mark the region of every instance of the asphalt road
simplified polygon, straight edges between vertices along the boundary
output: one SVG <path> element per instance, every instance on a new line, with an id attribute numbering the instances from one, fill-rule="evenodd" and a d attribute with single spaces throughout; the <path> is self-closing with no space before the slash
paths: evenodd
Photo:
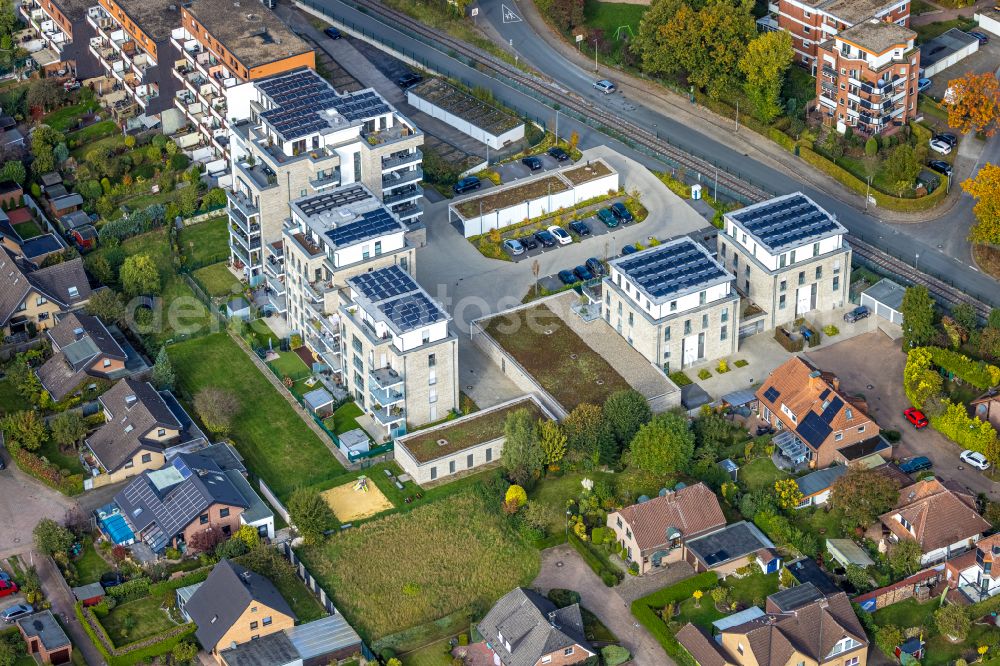
<path id="1" fill-rule="evenodd" d="M 521 58 L 559 83 L 552 86 L 556 95 L 569 89 L 594 103 L 620 112 L 632 122 L 669 139 L 675 145 L 749 179 L 755 184 L 777 194 L 802 191 L 833 213 L 853 233 L 867 242 L 885 249 L 968 293 L 989 303 L 1000 303 L 996 281 L 962 261 L 949 256 L 933 240 L 929 242 L 889 225 L 773 168 L 752 159 L 724 142 L 700 133 L 686 125 L 619 94 L 604 96 L 593 88 L 594 73 L 583 70 L 562 56 L 523 19 L 520 8 L 513 0 L 484 0 L 480 5 L 480 20 L 490 21 L 498 33 L 512 45 Z M 472 87 L 488 87 L 502 103 L 551 126 L 555 112 L 535 98 L 460 62 L 447 53 L 435 49 L 398 28 L 336 0 L 307 0 L 348 27 L 388 44 L 431 69 L 457 78 Z M 561 114 L 558 127 L 562 136 L 574 130 L 579 133 L 581 147 L 607 145 L 655 169 L 663 169 L 665 165 Z"/>

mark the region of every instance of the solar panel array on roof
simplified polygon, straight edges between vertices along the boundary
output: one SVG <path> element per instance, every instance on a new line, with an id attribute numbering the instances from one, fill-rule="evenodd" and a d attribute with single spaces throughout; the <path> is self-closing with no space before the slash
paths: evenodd
<path id="1" fill-rule="evenodd" d="M 819 397 L 821 400 L 825 400 L 830 393 L 830 389 L 824 389 L 821 393 Z"/>
<path id="2" fill-rule="evenodd" d="M 676 243 L 671 243 L 617 261 L 616 266 L 630 279 L 654 298 L 660 299 L 711 283 L 727 277 L 725 270 L 702 248 L 690 239 L 685 238 Z"/>
<path id="3" fill-rule="evenodd" d="M 823 411 L 821 415 L 822 420 L 827 424 L 831 424 L 833 420 L 842 408 L 844 403 L 842 399 L 836 396 Z"/>
<path id="4" fill-rule="evenodd" d="M 406 295 L 381 304 L 380 308 L 393 323 L 402 330 L 411 330 L 415 328 L 428 325 L 445 319 L 445 315 L 438 306 L 422 293 L 418 292 Z"/>
<path id="5" fill-rule="evenodd" d="M 350 286 L 372 301 L 391 323 L 401 330 L 405 331 L 445 320 L 448 315 L 424 293 L 410 275 L 397 266 L 392 266 L 384 269 L 362 274 L 349 279 Z"/>
<path id="6" fill-rule="evenodd" d="M 720 562 L 724 562 L 730 559 L 729 554 L 726 550 L 722 549 L 709 554 L 704 557 L 704 561 L 708 566 L 712 566 Z"/>
<path id="7" fill-rule="evenodd" d="M 800 437 L 815 449 L 818 449 L 822 443 L 829 435 L 832 431 L 831 426 L 822 418 L 814 412 L 810 411 L 797 426 L 796 430 Z"/>
<path id="8" fill-rule="evenodd" d="M 765 399 L 772 402 L 776 401 L 780 396 L 780 392 L 776 388 L 772 386 L 767 389 L 764 394 Z"/>
<path id="9" fill-rule="evenodd" d="M 387 233 L 404 230 L 402 224 L 382 207 L 373 211 L 363 214 L 360 219 L 347 223 L 327 232 L 326 235 L 335 246 L 345 246 L 367 239 L 381 236 Z"/>
<path id="10" fill-rule="evenodd" d="M 358 92 L 343 95 L 336 99 L 333 106 L 338 112 L 350 121 L 365 120 L 389 113 L 391 109 L 379 95 L 371 90 L 363 90 Z"/>
<path id="11" fill-rule="evenodd" d="M 317 214 L 371 198 L 371 194 L 362 185 L 354 185 L 349 187 L 338 189 L 297 201 L 294 203 L 306 216 L 312 216 Z"/>
<path id="12" fill-rule="evenodd" d="M 348 280 L 354 288 L 373 301 L 380 301 L 417 290 L 418 286 L 410 275 L 397 266 L 393 265 L 384 269 L 361 274 Z"/>
<path id="13" fill-rule="evenodd" d="M 774 253 L 789 247 L 801 245 L 811 240 L 822 238 L 837 231 L 844 231 L 843 227 L 824 210 L 800 193 L 763 202 L 728 214 Z"/>
<path id="14" fill-rule="evenodd" d="M 259 114 L 289 141 L 324 129 L 329 124 L 318 114 L 323 110 L 332 108 L 340 97 L 330 85 L 309 68 L 284 76 L 265 80 L 257 84 L 259 89 L 269 97 L 276 107 Z"/>

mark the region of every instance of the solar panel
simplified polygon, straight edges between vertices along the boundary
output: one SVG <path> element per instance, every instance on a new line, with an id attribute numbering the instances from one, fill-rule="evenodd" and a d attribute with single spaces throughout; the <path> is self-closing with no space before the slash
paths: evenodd
<path id="1" fill-rule="evenodd" d="M 711 566 L 720 562 L 728 561 L 729 555 L 727 551 L 723 549 L 711 553 L 704 557 L 704 560 L 707 565 Z"/>
<path id="2" fill-rule="evenodd" d="M 821 417 L 824 422 L 828 424 L 832 423 L 832 421 L 843 406 L 843 400 L 836 396 L 823 411 Z"/>
<path id="3" fill-rule="evenodd" d="M 445 316 L 438 306 L 422 293 L 418 292 L 411 294 L 405 295 L 393 300 L 381 304 L 380 308 L 387 317 L 400 329 L 407 330 L 428 325 L 443 320 Z"/>
<path id="4" fill-rule="evenodd" d="M 371 198 L 371 194 L 361 185 L 354 185 L 324 193 L 296 201 L 295 205 L 307 216 L 311 216 Z"/>
<path id="5" fill-rule="evenodd" d="M 684 238 L 676 242 L 663 245 L 651 250 L 618 260 L 615 265 L 632 281 L 656 299 L 661 299 L 686 291 L 708 286 L 729 276 L 726 271 L 710 256 L 706 250 L 690 239 Z"/>
<path id="6" fill-rule="evenodd" d="M 824 389 L 820 395 L 819 398 L 821 400 L 825 400 L 828 395 L 830 394 L 830 390 L 828 389 Z"/>
<path id="7" fill-rule="evenodd" d="M 802 245 L 810 241 L 825 237 L 837 231 L 844 231 L 843 227 L 824 210 L 799 192 L 789 196 L 771 200 L 731 213 L 730 216 L 772 251 L 776 252 L 789 247 Z"/>
<path id="8" fill-rule="evenodd" d="M 803 420 L 797 425 L 796 431 L 802 439 L 815 449 L 818 449 L 822 443 L 829 435 L 832 431 L 832 427 L 814 412 L 809 412 Z"/>
<path id="9" fill-rule="evenodd" d="M 780 396 L 780 392 L 776 388 L 772 386 L 767 389 L 764 394 L 764 398 L 772 403 L 776 401 Z"/>
<path id="10" fill-rule="evenodd" d="M 391 266 L 384 269 L 358 275 L 350 279 L 349 284 L 373 301 L 380 301 L 418 290 L 418 286 L 410 275 L 397 266 Z"/>
<path id="11" fill-rule="evenodd" d="M 326 235 L 335 246 L 347 246 L 368 239 L 384 235 L 391 232 L 405 230 L 401 223 L 384 209 L 380 208 L 362 215 L 361 219 L 345 224 L 327 232 Z"/>
<path id="12" fill-rule="evenodd" d="M 348 284 L 373 302 L 386 319 L 399 329 L 405 331 L 445 320 L 447 316 L 440 306 L 430 299 L 409 274 L 395 265 L 387 268 L 362 274 L 349 279 Z"/>

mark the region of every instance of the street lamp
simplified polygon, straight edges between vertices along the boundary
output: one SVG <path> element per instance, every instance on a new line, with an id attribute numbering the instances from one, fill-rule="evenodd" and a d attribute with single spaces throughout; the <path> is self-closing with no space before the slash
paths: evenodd
<path id="1" fill-rule="evenodd" d="M 599 69 L 598 62 L 598 42 L 599 40 L 595 38 L 595 73 L 598 73 Z"/>
<path id="2" fill-rule="evenodd" d="M 915 253 L 915 269 L 919 271 L 919 253 Z"/>
<path id="3" fill-rule="evenodd" d="M 566 538 L 568 541 L 568 527 L 570 519 L 572 515 L 572 511 L 568 509 L 567 508 L 566 515 L 566 525 L 565 523 L 566 531 Z"/>

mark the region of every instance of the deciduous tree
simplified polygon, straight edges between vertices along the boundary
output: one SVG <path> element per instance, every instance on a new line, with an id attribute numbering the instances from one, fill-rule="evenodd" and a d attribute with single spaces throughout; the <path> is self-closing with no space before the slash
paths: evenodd
<path id="1" fill-rule="evenodd" d="M 611 452 L 615 451 L 615 441 L 608 425 L 604 420 L 603 412 L 601 407 L 587 403 L 582 403 L 571 411 L 562 424 L 563 430 L 567 437 L 567 457 L 569 462 L 577 463 L 585 459 L 592 460 L 604 450 Z"/>
<path id="2" fill-rule="evenodd" d="M 50 425 L 53 441 L 61 445 L 76 445 L 87 433 L 88 429 L 85 421 L 79 412 L 72 410 L 68 410 L 60 413 L 51 420 Z"/>
<path id="3" fill-rule="evenodd" d="M 566 453 L 567 438 L 557 421 L 550 420 L 541 420 L 538 426 L 539 438 L 539 442 L 543 455 L 543 463 L 546 465 L 553 465 L 562 460 Z"/>
<path id="4" fill-rule="evenodd" d="M 639 468 L 649 473 L 661 476 L 685 470 L 693 454 L 695 437 L 685 414 L 679 411 L 670 411 L 658 415 L 640 428 L 631 443 L 630 448 L 631 461 Z"/>
<path id="5" fill-rule="evenodd" d="M 34 451 L 40 448 L 47 438 L 47 432 L 45 424 L 36 411 L 19 411 L 7 415 L 0 421 L 0 425 L 6 436 L 8 443 L 21 447 L 29 451 Z"/>
<path id="6" fill-rule="evenodd" d="M 745 77 L 743 88 L 753 107 L 754 115 L 763 122 L 769 123 L 782 112 L 780 96 L 785 74 L 792 61 L 793 53 L 790 33 L 783 30 L 766 32 L 751 41 L 739 62 L 739 69 Z"/>
<path id="7" fill-rule="evenodd" d="M 206 387 L 197 392 L 194 397 L 194 407 L 196 412 L 204 425 L 213 433 L 225 436 L 228 432 L 233 418 L 241 406 L 238 398 L 231 392 L 215 387 Z"/>
<path id="8" fill-rule="evenodd" d="M 876 520 L 880 515 L 895 505 L 899 495 L 899 486 L 897 482 L 876 470 L 855 465 L 835 481 L 831 489 L 830 500 L 831 507 L 840 511 L 843 516 L 845 525 L 850 528 L 859 527 L 866 527 Z"/>
<path id="9" fill-rule="evenodd" d="M 620 447 L 624 447 L 630 443 L 642 425 L 648 422 L 653 414 L 643 394 L 631 389 L 617 391 L 609 396 L 603 407 L 603 415 Z"/>
<path id="10" fill-rule="evenodd" d="M 902 330 L 902 347 L 904 351 L 927 344 L 934 338 L 936 331 L 934 324 L 934 311 L 933 302 L 927 288 L 923 286 L 913 286 L 906 289 L 901 306 L 901 311 L 903 319 Z"/>
<path id="11" fill-rule="evenodd" d="M 888 561 L 890 569 L 895 576 L 902 577 L 914 574 L 921 569 L 921 562 L 922 550 L 918 542 L 912 539 L 905 538 L 892 545 L 888 553 Z"/>
<path id="12" fill-rule="evenodd" d="M 110 289 L 100 289 L 93 292 L 86 306 L 86 312 L 101 319 L 107 324 L 123 324 L 126 319 L 126 309 L 118 293 Z M 103 259 L 103 256 L 98 258 Z"/>
<path id="13" fill-rule="evenodd" d="M 518 409 L 507 416 L 504 426 L 505 441 L 501 456 L 501 461 L 509 479 L 514 483 L 523 486 L 535 479 L 540 474 L 543 463 L 543 452 L 539 444 L 538 431 L 534 421 L 527 409 Z"/>
<path id="14" fill-rule="evenodd" d="M 122 287 L 128 296 L 149 295 L 157 295 L 160 291 L 160 277 L 156 265 L 148 254 L 140 254 L 127 257 L 119 270 L 119 276 Z"/>
<path id="15" fill-rule="evenodd" d="M 990 71 L 978 75 L 970 72 L 963 76 L 949 81 L 945 102 L 948 113 L 948 125 L 964 133 L 975 131 L 991 136 L 995 133 L 998 119 L 1000 119 L 1000 86 L 994 73 Z"/>
<path id="16" fill-rule="evenodd" d="M 56 164 L 54 152 L 55 146 L 63 142 L 63 134 L 45 124 L 36 127 L 31 139 L 32 153 L 34 157 L 32 164 L 32 170 L 37 175 L 53 170 Z"/>
<path id="17" fill-rule="evenodd" d="M 934 618 L 936 627 L 938 631 L 956 642 L 965 640 L 971 627 L 971 623 L 968 616 L 963 608 L 957 605 L 949 604 L 935 611 Z"/>
<path id="18" fill-rule="evenodd" d="M 1000 244 L 1000 166 L 992 164 L 986 164 L 979 171 L 975 178 L 964 180 L 961 187 L 977 201 L 973 209 L 977 222 L 971 227 L 968 240 L 974 243 Z M 1000 316 L 997 322 L 1000 326 Z"/>
<path id="19" fill-rule="evenodd" d="M 890 152 L 884 163 L 884 169 L 888 180 L 892 182 L 899 195 L 913 186 L 914 182 L 922 167 L 921 162 L 915 150 L 908 143 L 899 145 Z"/>
<path id="20" fill-rule="evenodd" d="M 803 500 L 803 495 L 798 485 L 794 479 L 781 479 L 774 482 L 774 488 L 776 495 L 779 508 L 787 510 L 795 509 Z"/>
<path id="21" fill-rule="evenodd" d="M 583 25 L 584 21 L 584 4 L 583 0 L 552 0 L 550 12 L 551 17 L 558 27 L 565 32 L 575 27 Z"/>
<path id="22" fill-rule="evenodd" d="M 328 504 L 316 490 L 305 488 L 299 488 L 293 492 L 288 501 L 288 510 L 293 524 L 307 544 L 311 545 L 321 542 L 325 532 L 333 527 L 336 523 L 336 518 Z"/>
<path id="23" fill-rule="evenodd" d="M 48 518 L 44 518 L 38 522 L 33 530 L 34 543 L 38 550 L 49 556 L 68 552 L 74 541 L 74 536 L 70 531 L 53 520 Z"/>

